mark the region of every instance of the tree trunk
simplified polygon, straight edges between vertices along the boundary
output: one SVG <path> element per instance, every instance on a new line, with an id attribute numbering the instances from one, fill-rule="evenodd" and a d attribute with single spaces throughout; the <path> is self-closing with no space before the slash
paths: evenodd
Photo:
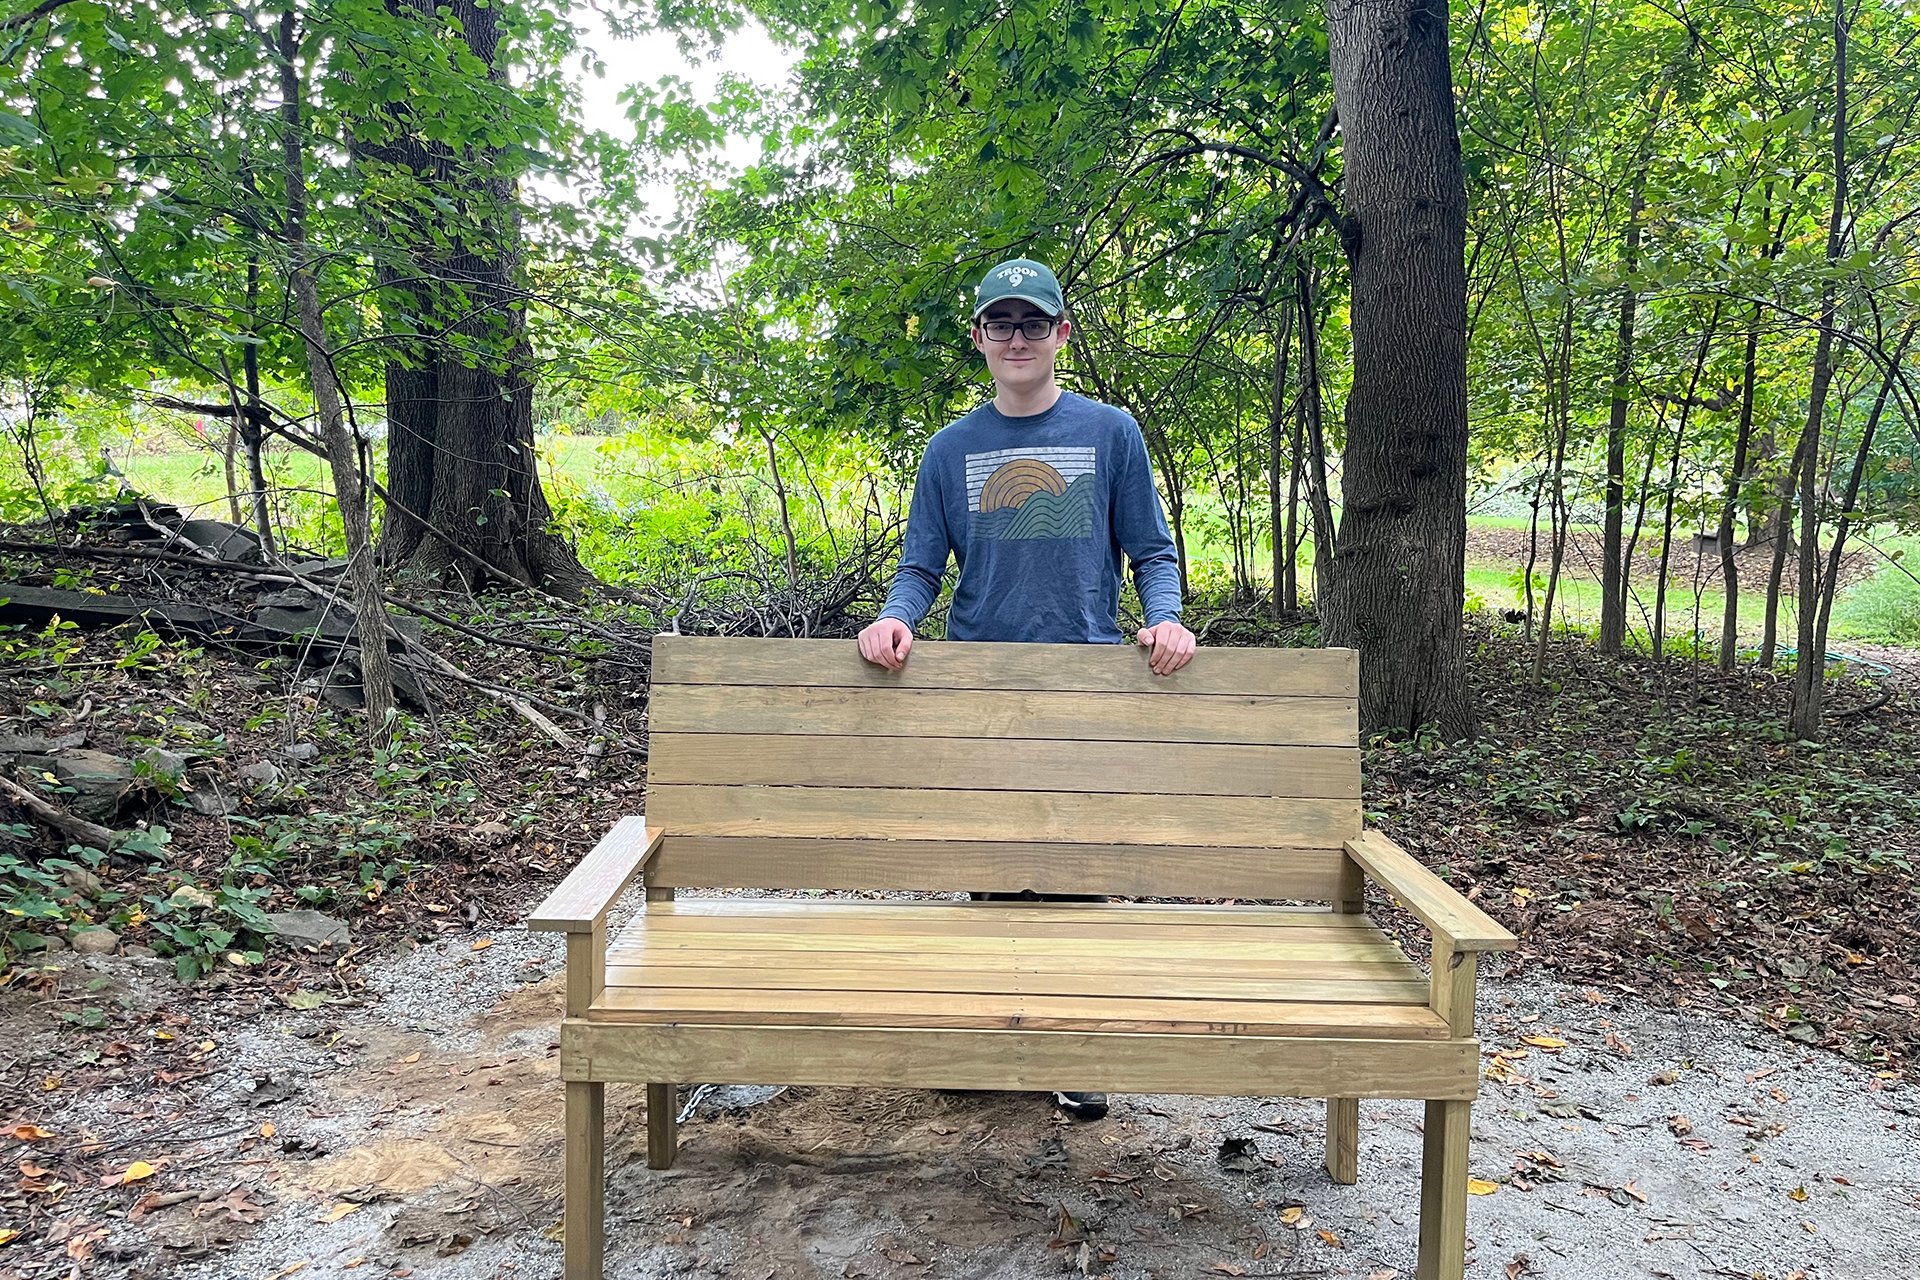
<path id="1" fill-rule="evenodd" d="M 410 317 L 387 368 L 389 507 L 382 548 L 385 558 L 439 576 L 471 573 L 477 557 L 505 580 L 571 596 L 583 595 L 596 581 L 556 532 L 537 471 L 532 424 L 533 356 L 525 328 L 522 246 L 515 182 L 498 174 L 495 150 L 478 144 L 457 152 L 427 148 L 409 136 L 404 116 L 384 143 L 363 147 L 363 154 L 413 170 L 416 177 L 457 208 L 450 242 L 435 242 L 419 228 L 395 226 L 400 267 L 382 271 L 387 312 Z M 505 83 L 506 71 L 496 58 L 501 29 L 498 7 L 478 0 L 454 0 L 450 10 L 460 36 L 494 81 Z M 396 13 L 419 0 L 392 0 Z M 432 345 L 413 333 L 433 333 Z"/>
<path id="2" fill-rule="evenodd" d="M 1307 444 L 1308 490 L 1315 553 L 1314 560 L 1314 596 L 1316 609 L 1323 611 L 1327 603 L 1337 540 L 1327 473 L 1319 358 L 1318 323 L 1312 277 L 1303 267 L 1297 276 L 1301 324 L 1301 381 L 1297 404 L 1297 421 Z"/>
<path id="3" fill-rule="evenodd" d="M 1663 80 L 1655 96 L 1630 179 L 1630 198 L 1621 256 L 1622 276 L 1613 385 L 1607 436 L 1605 506 L 1603 529 L 1601 607 L 1598 647 L 1603 654 L 1618 654 L 1624 645 L 1627 571 L 1622 552 L 1625 450 L 1636 329 L 1637 289 L 1631 277 L 1637 269 L 1645 205 L 1644 190 L 1653 137 L 1671 80 Z"/>
<path id="4" fill-rule="evenodd" d="M 1651 655 L 1657 660 L 1664 655 L 1667 614 L 1667 584 L 1671 563 L 1672 541 L 1684 443 L 1697 393 L 1720 317 L 1722 304 L 1716 302 L 1697 349 L 1695 362 L 1685 388 L 1671 456 L 1663 513 L 1662 537 L 1656 580 L 1656 595 L 1651 636 Z"/>
<path id="5" fill-rule="evenodd" d="M 1758 665 L 1763 669 L 1771 669 L 1776 657 L 1779 603 L 1785 563 L 1791 543 L 1789 531 L 1794 512 L 1793 498 L 1801 468 L 1805 465 L 1804 444 L 1804 437 L 1796 446 L 1787 469 L 1786 500 L 1773 509 L 1771 523 L 1773 552 L 1764 609 L 1763 634 L 1757 657 Z"/>
<path id="6" fill-rule="evenodd" d="M 1821 737 L 1825 663 L 1819 637 L 1820 573 L 1818 541 L 1821 437 L 1825 405 L 1833 374 L 1833 329 L 1836 319 L 1836 282 L 1830 273 L 1823 283 L 1819 333 L 1816 342 L 1804 443 L 1805 460 L 1800 474 L 1800 568 L 1797 649 L 1789 730 L 1796 738 L 1813 741 Z M 1832 141 L 1834 184 L 1827 243 L 1827 259 L 1831 273 L 1842 259 L 1846 236 L 1845 215 L 1849 175 L 1846 155 L 1848 22 L 1844 0 L 1834 0 L 1835 108 Z"/>
<path id="7" fill-rule="evenodd" d="M 308 360 L 315 406 L 331 468 L 348 551 L 348 577 L 353 589 L 363 691 L 370 740 L 377 749 L 389 742 L 393 707 L 391 663 L 386 644 L 388 621 L 379 591 L 363 483 L 355 443 L 346 423 L 340 388 L 327 339 L 314 273 L 317 265 L 307 243 L 305 225 L 308 202 L 305 182 L 301 83 L 297 67 L 298 47 L 295 13 L 283 12 L 279 27 L 279 66 L 286 193 L 285 240 L 289 256 L 289 276 Z"/>
<path id="8" fill-rule="evenodd" d="M 242 347 L 242 361 L 246 390 L 245 412 L 239 416 L 238 425 L 248 466 L 255 520 L 264 551 L 271 559 L 276 553 L 276 537 L 271 518 L 270 496 L 264 468 L 264 431 L 262 419 L 266 411 L 261 391 L 257 342 L 247 342 Z M 258 335 L 258 292 L 260 268 L 259 256 L 256 252 L 249 258 L 247 288 L 249 337 Z"/>
<path id="9" fill-rule="evenodd" d="M 1285 323 L 1273 331 L 1268 480 L 1273 563 L 1271 610 L 1275 617 L 1285 617 L 1297 609 L 1297 580 L 1291 559 L 1300 466 L 1298 445 L 1290 448 L 1287 407 L 1288 367 L 1292 333 L 1292 307 L 1284 308 Z M 1282 498 L 1281 459 L 1287 458 L 1286 495 Z"/>
<path id="10" fill-rule="evenodd" d="M 1740 414 L 1725 494 L 1716 531 L 1725 596 L 1717 664 L 1720 672 L 1732 671 L 1736 651 L 1739 608 L 1739 572 L 1733 544 L 1736 512 L 1747 481 L 1748 456 L 1753 419 L 1757 372 L 1758 331 L 1761 310 L 1757 305 L 1747 335 L 1742 384 Z"/>
<path id="11" fill-rule="evenodd" d="M 1449 62 L 1447 7 L 1443 0 L 1328 0 L 1329 63 L 1343 132 L 1344 186 L 1348 208 L 1341 232 L 1351 269 L 1352 388 L 1347 401 L 1342 516 L 1324 622 L 1328 643 L 1355 647 L 1361 654 L 1361 722 L 1364 729 L 1411 732 L 1433 721 L 1449 739 L 1473 734 L 1475 721 L 1466 675 L 1463 628 L 1467 429 L 1466 360 L 1465 195 Z"/>

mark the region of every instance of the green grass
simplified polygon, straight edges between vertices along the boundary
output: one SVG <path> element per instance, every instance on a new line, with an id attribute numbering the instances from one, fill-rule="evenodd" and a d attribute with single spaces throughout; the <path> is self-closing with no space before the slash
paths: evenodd
<path id="1" fill-rule="evenodd" d="M 659 467 L 676 465 L 600 436 L 549 435 L 540 438 L 537 446 L 544 475 L 555 488 L 602 492 L 621 506 L 641 505 L 659 497 Z M 1829 635 L 1832 642 L 1920 645 L 1920 586 L 1896 564 L 1884 564 L 1868 579 L 1845 590 L 1836 604 Z M 225 514 L 225 485 L 218 456 L 184 449 L 171 452 L 129 453 L 120 465 L 136 488 L 181 507 L 217 517 Z M 1475 560 L 1466 567 L 1468 595 L 1490 610 L 1519 608 L 1517 563 Z M 1555 598 L 1555 623 L 1590 628 L 1599 624 L 1599 584 L 1579 569 L 1564 573 Z M 329 489 L 323 460 L 283 448 L 270 453 L 270 470 L 277 486 L 318 495 Z M 1229 547 L 1196 532 L 1189 536 L 1186 549 L 1198 577 L 1225 579 L 1232 565 Z M 1695 605 L 1689 573 L 1675 573 L 1669 589 L 1667 635 L 1681 642 L 1692 631 Z M 1764 591 L 1741 591 L 1741 642 L 1757 645 L 1764 608 Z M 1700 629 L 1710 642 L 1718 636 L 1724 593 L 1716 587 L 1702 591 L 1698 604 Z M 1643 636 L 1649 628 L 1654 593 L 1644 584 L 1629 605 L 1629 627 Z M 1920 567 L 1920 538 L 1883 539 L 1881 549 L 1903 555 L 1902 564 Z M 1528 516 L 1468 516 L 1469 528 L 1526 529 Z M 1781 640 L 1791 644 L 1796 602 L 1782 600 L 1780 624 Z M 1311 545 L 1301 551 L 1302 582 L 1311 583 Z M 1264 551 L 1256 560 L 1261 569 L 1271 564 Z"/>

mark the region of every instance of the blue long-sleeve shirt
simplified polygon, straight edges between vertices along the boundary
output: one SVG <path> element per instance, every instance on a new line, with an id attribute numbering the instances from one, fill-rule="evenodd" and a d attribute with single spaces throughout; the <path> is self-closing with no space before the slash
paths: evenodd
<path id="1" fill-rule="evenodd" d="M 960 567 L 946 632 L 954 640 L 1072 643 L 1120 643 L 1117 615 L 1123 555 L 1130 561 L 1148 625 L 1180 617 L 1179 566 L 1139 426 L 1126 412 L 1064 390 L 1053 407 L 1038 415 L 1012 419 L 987 402 L 933 435 L 918 470 L 901 562 L 881 616 L 917 626 L 934 603 L 950 554 Z"/>

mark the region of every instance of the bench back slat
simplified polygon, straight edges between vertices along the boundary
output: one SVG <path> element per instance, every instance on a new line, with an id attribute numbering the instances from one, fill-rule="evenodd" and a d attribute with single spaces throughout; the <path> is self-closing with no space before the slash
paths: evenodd
<path id="1" fill-rule="evenodd" d="M 1054 789 L 1101 793 L 1137 794 L 1138 744 L 1131 742 L 1085 741 L 1068 753 L 1054 740 L 1005 739 L 986 752 L 974 740 L 955 738 L 867 737 L 851 752 L 846 741 L 827 736 L 657 732 L 651 737 L 649 779 L 652 784 L 834 787 L 939 788 L 963 777 L 969 790 L 1028 791 L 1044 776 Z M 1154 791 L 1170 795 L 1291 796 L 1320 799 L 1359 799 L 1359 753 L 1355 748 L 1176 743 L 1156 745 Z"/>
<path id="2" fill-rule="evenodd" d="M 1173 677 L 1154 677 L 1137 647 L 920 643 L 900 673 L 865 664 L 849 641 L 749 640 L 657 636 L 650 707 L 648 822 L 667 834 L 649 880 L 658 885 L 837 889 L 1018 890 L 1164 896 L 1329 899 L 1347 897 L 1352 875 L 1339 846 L 1361 830 L 1356 660 L 1351 650 L 1205 650 Z"/>

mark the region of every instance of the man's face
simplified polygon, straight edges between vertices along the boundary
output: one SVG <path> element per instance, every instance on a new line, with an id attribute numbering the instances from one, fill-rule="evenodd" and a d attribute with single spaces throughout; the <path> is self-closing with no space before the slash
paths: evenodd
<path id="1" fill-rule="evenodd" d="M 1026 301 L 1010 300 L 989 307 L 972 325 L 972 339 L 984 356 L 997 388 L 1018 392 L 1034 390 L 1051 382 L 1058 353 L 1066 345 L 1071 329 L 1071 322 L 1063 318 L 1054 322 L 1052 332 L 1039 339 L 1028 338 L 1018 326 L 1024 321 L 1053 319 L 1044 310 Z M 988 325 L 1009 323 L 1015 326 L 1011 336 L 1003 341 L 988 337 Z"/>

